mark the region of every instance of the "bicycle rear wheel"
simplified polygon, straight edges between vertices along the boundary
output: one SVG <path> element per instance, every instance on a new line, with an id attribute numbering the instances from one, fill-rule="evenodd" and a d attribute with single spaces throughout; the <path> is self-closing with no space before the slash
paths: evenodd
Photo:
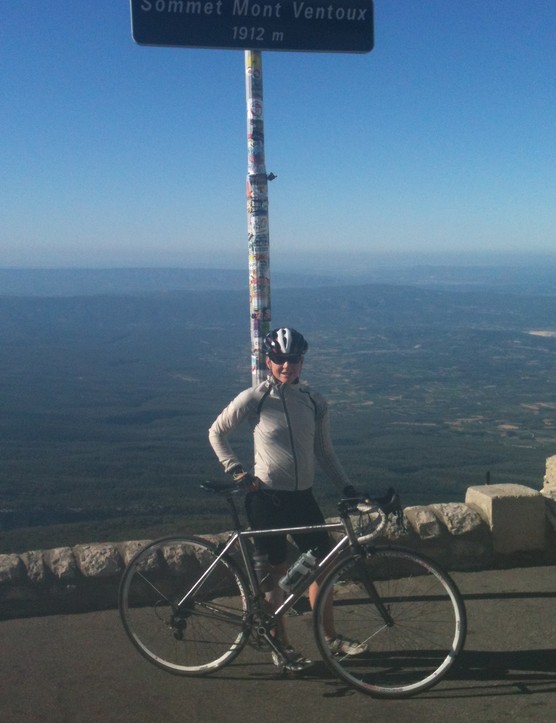
<path id="1" fill-rule="evenodd" d="M 396 698 L 407 697 L 433 686 L 447 673 L 464 644 L 466 633 L 466 615 L 462 597 L 452 580 L 437 564 L 410 551 L 392 548 L 368 549 L 366 556 L 354 556 L 339 563 L 323 581 L 315 607 L 314 627 L 319 649 L 329 668 L 354 688 L 372 696 Z M 333 654 L 326 640 L 325 627 L 329 595 L 333 598 L 332 611 L 336 633 L 367 645 L 367 650 L 359 655 Z M 373 589 L 377 593 L 389 619 L 385 620 L 376 604 Z"/>
<path id="2" fill-rule="evenodd" d="M 223 558 L 218 561 L 215 546 L 201 538 L 191 537 L 171 537 L 152 542 L 135 555 L 124 572 L 119 588 L 119 609 L 124 628 L 135 647 L 152 663 L 170 672 L 185 675 L 202 675 L 220 669 L 238 655 L 249 638 L 247 586 L 240 571 L 231 559 Z M 194 592 L 185 597 L 195 587 Z"/>

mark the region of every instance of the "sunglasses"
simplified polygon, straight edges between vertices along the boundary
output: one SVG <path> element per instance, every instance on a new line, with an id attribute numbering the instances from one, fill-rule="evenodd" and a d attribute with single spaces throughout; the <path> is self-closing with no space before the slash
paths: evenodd
<path id="1" fill-rule="evenodd" d="M 278 365 L 282 365 L 286 363 L 291 364 L 299 364 L 302 359 L 302 355 L 283 355 L 272 353 L 268 355 L 272 362 Z"/>

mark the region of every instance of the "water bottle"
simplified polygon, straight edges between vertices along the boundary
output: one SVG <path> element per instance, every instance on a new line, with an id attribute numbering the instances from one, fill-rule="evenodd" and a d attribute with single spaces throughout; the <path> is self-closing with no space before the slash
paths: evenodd
<path id="1" fill-rule="evenodd" d="M 270 592 L 273 588 L 273 581 L 268 556 L 269 555 L 256 552 L 253 556 L 253 565 L 260 592 Z"/>
<path id="2" fill-rule="evenodd" d="M 279 580 L 279 586 L 288 593 L 294 592 L 314 569 L 317 562 L 315 555 L 310 551 L 301 554 L 295 563 L 290 567 L 285 576 Z"/>

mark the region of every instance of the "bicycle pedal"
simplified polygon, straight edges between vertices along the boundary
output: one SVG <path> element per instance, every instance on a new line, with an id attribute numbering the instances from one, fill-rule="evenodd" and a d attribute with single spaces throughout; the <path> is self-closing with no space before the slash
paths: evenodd
<path id="1" fill-rule="evenodd" d="M 279 669 L 282 674 L 286 673 L 296 675 L 303 672 L 309 668 L 313 667 L 314 662 L 298 653 L 288 649 L 281 655 L 275 652 L 272 653 L 272 660 L 274 665 Z"/>

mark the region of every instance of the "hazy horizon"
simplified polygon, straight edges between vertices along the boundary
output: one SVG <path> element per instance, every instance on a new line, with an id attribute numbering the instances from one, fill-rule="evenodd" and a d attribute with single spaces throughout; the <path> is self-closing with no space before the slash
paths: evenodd
<path id="1" fill-rule="evenodd" d="M 347 272 L 358 272 L 362 270 L 362 264 L 391 268 L 413 266 L 417 267 L 434 266 L 459 268 L 472 267 L 533 267 L 546 264 L 556 264 L 556 251 L 444 251 L 424 253 L 420 252 L 404 253 L 400 252 L 382 253 L 371 251 L 332 251 L 320 253 L 312 252 L 275 252 L 271 250 L 271 267 L 282 272 L 307 273 L 312 269 Z M 8 264 L 0 263 L 0 270 L 73 270 L 160 269 L 216 269 L 226 271 L 244 271 L 248 264 L 247 244 L 244 249 L 231 253 L 213 255 L 189 253 L 187 258 L 180 262 L 168 263 L 152 258 L 145 263 L 143 258 L 137 263 L 126 262 L 116 263 L 106 261 L 98 264 L 60 263 Z M 368 269 L 364 266 L 363 271 Z"/>
<path id="2" fill-rule="evenodd" d="M 554 295 L 556 291 L 556 255 L 486 255 L 471 258 L 427 257 L 400 258 L 341 254 L 334 258 L 313 258 L 306 262 L 290 257 L 283 263 L 271 264 L 271 288 L 273 292 L 289 288 L 348 287 L 371 284 L 415 286 L 461 290 L 494 289 L 530 294 Z M 210 290 L 242 290 L 248 299 L 249 273 L 247 261 L 224 267 L 219 257 L 211 266 L 198 263 L 184 266 L 60 267 L 0 267 L 0 298 L 19 297 L 75 296 L 153 294 Z"/>

